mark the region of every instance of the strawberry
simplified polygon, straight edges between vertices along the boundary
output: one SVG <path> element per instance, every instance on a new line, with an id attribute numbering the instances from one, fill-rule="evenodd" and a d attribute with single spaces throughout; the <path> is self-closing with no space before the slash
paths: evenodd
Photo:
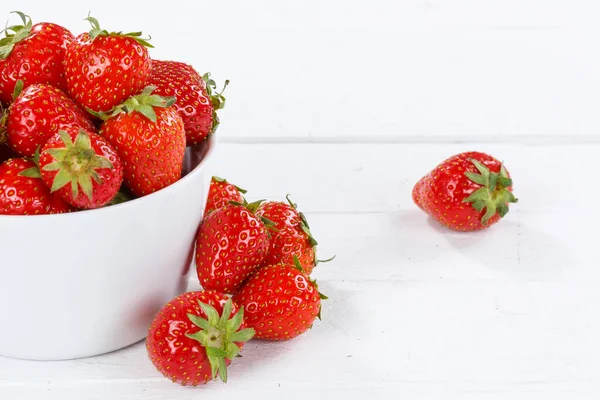
<path id="1" fill-rule="evenodd" d="M 328 298 L 320 293 L 317 286 L 302 269 L 297 258 L 294 259 L 295 265 L 280 264 L 264 266 L 248 279 L 239 292 L 233 296 L 234 302 L 245 309 L 245 320 L 248 326 L 254 328 L 256 338 L 271 340 L 287 340 L 299 336 L 311 328 L 315 319 L 320 316 L 321 300 Z"/>
<path id="2" fill-rule="evenodd" d="M 92 123 L 90 117 L 60 90 L 51 86 L 43 84 L 33 84 L 24 89 L 16 98 L 8 110 L 6 121 L 6 126 L 8 137 L 8 143 L 15 152 L 24 157 L 33 157 L 35 151 L 43 146 L 49 138 L 61 129 L 72 126 L 95 132 L 95 128 Z M 22 80 L 17 83 L 16 92 L 23 86 Z"/>
<path id="3" fill-rule="evenodd" d="M 141 38 L 141 32 L 124 33 L 118 32 L 109 32 L 101 29 L 99 23 L 95 18 L 89 16 L 85 19 L 93 26 L 90 32 L 79 35 L 72 44 L 67 47 L 64 61 L 67 87 L 70 97 L 87 109 L 97 112 L 107 112 L 144 88 L 150 74 L 151 61 L 146 47 L 152 47 L 145 39 Z"/>
<path id="4" fill-rule="evenodd" d="M 330 260 L 325 260 L 321 261 L 316 259 L 316 247 L 318 243 L 311 234 L 308 223 L 303 213 L 297 211 L 297 205 L 293 203 L 288 194 L 287 198 L 287 203 L 275 201 L 267 202 L 261 204 L 257 211 L 257 215 L 264 217 L 273 222 L 276 229 L 269 232 L 270 236 L 270 245 L 267 256 L 263 262 L 263 265 L 282 264 L 293 264 L 294 256 L 298 257 L 303 268 L 309 275 L 319 262 L 325 262 Z"/>
<path id="5" fill-rule="evenodd" d="M 146 87 L 141 94 L 132 97 L 118 107 L 109 115 L 101 115 L 106 120 L 101 127 L 100 134 L 115 148 L 123 163 L 125 184 L 135 196 L 147 195 L 170 185 L 180 179 L 182 171 L 185 148 L 185 132 L 182 119 L 172 106 L 175 98 L 164 98 L 152 93 L 153 87 Z"/>
<path id="6" fill-rule="evenodd" d="M 285 264 L 292 264 L 294 257 L 298 258 L 305 272 L 310 275 L 317 264 L 324 261 L 316 259 L 315 247 L 305 233 L 302 230 L 286 227 L 279 231 L 271 234 L 270 243 L 267 255 L 262 265 Z"/>
<path id="7" fill-rule="evenodd" d="M 243 318 L 244 310 L 236 305 L 230 298 L 213 291 L 196 291 L 182 294 L 169 302 L 158 312 L 149 329 L 146 346 L 149 357 L 158 371 L 168 378 L 183 385 L 193 385 L 204 384 L 218 376 L 223 382 L 227 382 L 227 367 L 239 353 L 243 346 L 255 334 L 252 328 L 246 328 Z"/>
<path id="8" fill-rule="evenodd" d="M 56 214 L 71 211 L 71 207 L 56 195 L 52 194 L 42 180 L 38 169 L 34 162 L 23 158 L 12 158 L 0 165 L 0 214 L 13 215 Z"/>
<path id="9" fill-rule="evenodd" d="M 228 83 L 226 80 L 223 90 L 219 93 L 213 93 L 216 87 L 215 82 L 210 78 L 210 74 L 206 74 L 202 77 L 189 65 L 181 62 L 171 61 L 152 60 L 152 69 L 148 84 L 156 87 L 155 93 L 164 96 L 175 96 L 177 100 L 174 106 L 184 121 L 188 146 L 193 146 L 199 143 L 215 132 L 219 122 L 217 115 L 217 110 L 223 108 L 225 104 L 225 98 L 221 95 Z"/>
<path id="10" fill-rule="evenodd" d="M 269 243 L 267 228 L 264 221 L 254 213 L 261 201 L 249 204 L 245 200 L 243 204 L 230 204 L 209 214 L 201 223 L 197 234 L 196 245 L 196 265 L 198 277 L 201 284 L 205 289 L 215 290 L 225 293 L 234 293 L 241 285 L 245 279 L 253 273 L 256 268 L 261 265 L 266 255 Z"/>
<path id="11" fill-rule="evenodd" d="M 474 231 L 488 228 L 497 222 L 509 212 L 508 204 L 518 202 L 512 193 L 512 180 L 508 172 L 501 162 L 487 154 L 479 152 L 466 152 L 452 156 L 438 165 L 429 173 L 416 183 L 412 192 L 413 201 L 425 212 L 444 226 L 457 231 Z"/>
<path id="12" fill-rule="evenodd" d="M 210 184 L 206 206 L 205 212 L 205 216 L 212 211 L 219 209 L 227 205 L 232 201 L 242 203 L 243 199 L 242 194 L 246 194 L 246 190 L 242 189 L 239 187 L 228 182 L 225 179 L 213 176 Z"/>
<path id="13" fill-rule="evenodd" d="M 49 84 L 60 89 L 66 90 L 66 84 L 63 63 L 66 47 L 74 41 L 73 34 L 63 27 L 52 23 L 38 23 L 34 25 L 28 16 L 20 12 L 16 12 L 21 18 L 24 24 L 11 26 L 5 29 L 5 38 L 0 39 L 0 103 L 9 104 L 12 100 L 13 92 L 18 80 L 22 80 L 25 87 L 37 83 Z"/>
<path id="14" fill-rule="evenodd" d="M 66 202 L 78 208 L 91 209 L 101 207 L 111 201 L 119 190 L 123 181 L 123 169 L 120 161 L 115 151 L 107 141 L 96 133 L 86 131 L 75 126 L 58 132 L 49 139 L 43 148 L 39 160 L 39 165 L 44 182 Z"/>

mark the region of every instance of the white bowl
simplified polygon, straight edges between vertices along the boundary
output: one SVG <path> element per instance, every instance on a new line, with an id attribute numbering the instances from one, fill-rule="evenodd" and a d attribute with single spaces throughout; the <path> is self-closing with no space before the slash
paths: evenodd
<path id="1" fill-rule="evenodd" d="M 211 139 L 201 146 L 187 150 L 184 170 L 191 171 L 175 184 L 147 196 L 114 206 L 62 215 L 22 216 L 0 216 L 0 355 L 17 358 L 41 360 L 70 359 L 101 354 L 122 348 L 143 339 L 154 316 L 167 301 L 186 290 L 192 259 L 194 238 L 203 214 L 211 176 L 205 165 L 216 143 Z"/>

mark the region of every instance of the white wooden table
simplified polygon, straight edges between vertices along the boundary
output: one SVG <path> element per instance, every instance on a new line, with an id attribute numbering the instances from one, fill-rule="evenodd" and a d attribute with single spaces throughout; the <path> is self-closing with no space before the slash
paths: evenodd
<path id="1" fill-rule="evenodd" d="M 600 397 L 600 316 L 600 264 L 597 229 L 599 218 L 593 207 L 598 191 L 593 178 L 600 145 L 391 144 L 224 144 L 215 162 L 215 171 L 249 190 L 249 198 L 281 198 L 289 192 L 310 220 L 322 256 L 338 255 L 334 262 L 320 265 L 315 273 L 321 289 L 331 298 L 323 305 L 323 320 L 304 336 L 284 343 L 250 342 L 230 369 L 230 381 L 226 384 L 215 382 L 196 389 L 179 387 L 162 378 L 147 359 L 143 342 L 111 354 L 81 360 L 58 362 L 31 362 L 0 358 L 0 399 L 195 399 L 215 394 L 220 399 L 256 398 L 275 399 L 335 398 L 444 399 L 596 399 Z M 412 204 L 410 193 L 414 181 L 445 156 L 467 149 L 485 150 L 504 160 L 515 180 L 515 192 L 520 200 L 502 222 L 487 231 L 473 234 L 453 233 L 440 228 Z M 273 154 L 285 154 L 285 162 L 272 162 Z M 252 162 L 249 170 L 238 167 Z"/>

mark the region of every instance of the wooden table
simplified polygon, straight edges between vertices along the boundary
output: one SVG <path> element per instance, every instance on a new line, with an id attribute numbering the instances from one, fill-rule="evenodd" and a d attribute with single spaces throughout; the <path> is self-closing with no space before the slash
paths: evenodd
<path id="1" fill-rule="evenodd" d="M 258 398 L 265 399 L 347 398 L 392 399 L 596 399 L 600 397 L 600 316 L 600 268 L 598 224 L 600 220 L 594 207 L 600 193 L 595 177 L 600 144 L 571 145 L 565 140 L 546 145 L 474 143 L 450 144 L 222 144 L 214 163 L 214 172 L 249 190 L 248 198 L 282 199 L 289 192 L 310 220 L 322 257 L 337 256 L 333 262 L 319 265 L 314 275 L 329 298 L 323 305 L 323 320 L 305 335 L 286 343 L 250 342 L 230 368 L 229 383 L 213 382 L 201 388 L 182 388 L 161 377 L 147 358 L 143 342 L 110 354 L 80 360 L 57 362 L 32 362 L 0 358 L 0 399 L 111 399 L 198 399 L 213 395 L 220 399 Z M 410 192 L 417 179 L 445 157 L 470 148 L 485 151 L 503 160 L 514 178 L 515 192 L 520 200 L 502 222 L 487 231 L 469 234 L 449 232 L 427 218 L 412 202 Z"/>

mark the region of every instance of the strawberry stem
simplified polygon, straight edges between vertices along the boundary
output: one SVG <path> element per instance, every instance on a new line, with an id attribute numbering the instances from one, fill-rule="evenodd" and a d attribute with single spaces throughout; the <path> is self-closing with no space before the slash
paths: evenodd
<path id="1" fill-rule="evenodd" d="M 117 32 L 109 32 L 101 28 L 98 20 L 90 15 L 88 12 L 88 16 L 84 20 L 88 21 L 92 27 L 89 33 L 91 40 L 95 40 L 99 36 L 119 36 L 132 38 L 142 45 L 149 48 L 154 48 L 148 41 L 151 40 L 151 36 L 149 34 L 148 38 L 142 38 L 142 32 L 131 32 L 127 33 Z"/>
<path id="2" fill-rule="evenodd" d="M 16 44 L 29 36 L 33 25 L 31 18 L 27 15 L 19 11 L 14 11 L 10 13 L 18 14 L 22 21 L 23 25 L 18 25 L 6 26 L 0 33 L 5 32 L 5 37 L 0 40 L 0 59 L 6 59 L 10 54 Z"/>
<path id="3" fill-rule="evenodd" d="M 229 80 L 226 80 L 221 91 L 216 93 L 216 83 L 210 76 L 210 72 L 206 72 L 202 77 L 202 79 L 205 83 L 206 88 L 209 99 L 211 104 L 213 108 L 212 112 L 213 122 L 210 132 L 210 134 L 214 134 L 220 122 L 216 111 L 225 107 L 226 98 L 223 95 L 223 93 L 230 82 Z"/>
<path id="4" fill-rule="evenodd" d="M 469 159 L 478 171 L 479 174 L 469 171 L 464 173 L 468 179 L 482 187 L 476 190 L 463 200 L 464 203 L 470 203 L 477 211 L 482 212 L 485 210 L 481 218 L 481 224 L 486 225 L 492 217 L 498 214 L 503 218 L 509 211 L 508 203 L 515 203 L 519 201 L 517 200 L 509 189 L 512 187 L 512 181 L 508 176 L 508 172 L 502 164 L 499 173 L 492 172 L 482 163 L 474 159 Z"/>
<path id="5" fill-rule="evenodd" d="M 53 157 L 55 161 L 41 168 L 45 171 L 58 171 L 54 178 L 51 189 L 52 193 L 71 183 L 71 195 L 73 199 L 78 198 L 80 186 L 84 193 L 92 202 L 93 192 L 93 185 L 92 180 L 98 183 L 103 183 L 96 170 L 107 168 L 112 169 L 113 165 L 106 157 L 98 155 L 91 146 L 90 137 L 84 130 L 80 129 L 74 143 L 67 132 L 60 130 L 59 134 L 64 146 L 63 148 L 51 148 L 45 151 Z"/>
<path id="6" fill-rule="evenodd" d="M 154 108 L 166 108 L 174 104 L 177 98 L 173 97 L 164 97 L 151 93 L 157 88 L 154 86 L 146 86 L 141 93 L 130 97 L 123 103 L 115 107 L 107 113 L 100 112 L 96 112 L 87 108 L 87 111 L 93 115 L 105 121 L 123 112 L 129 114 L 135 111 L 141 114 L 156 124 L 157 118 Z"/>
<path id="7" fill-rule="evenodd" d="M 230 297 L 224 305 L 220 316 L 215 308 L 198 300 L 199 305 L 206 316 L 206 319 L 194 314 L 188 313 L 187 316 L 194 325 L 201 329 L 194 333 L 186 333 L 186 336 L 197 341 L 205 348 L 208 359 L 211 366 L 212 378 L 216 380 L 217 374 L 223 382 L 227 382 L 227 367 L 225 359 L 232 360 L 239 354 L 241 348 L 235 343 L 244 343 L 251 339 L 255 333 L 254 329 L 250 328 L 240 329 L 243 322 L 244 310 L 242 306 L 232 318 L 231 315 L 233 304 Z"/>

